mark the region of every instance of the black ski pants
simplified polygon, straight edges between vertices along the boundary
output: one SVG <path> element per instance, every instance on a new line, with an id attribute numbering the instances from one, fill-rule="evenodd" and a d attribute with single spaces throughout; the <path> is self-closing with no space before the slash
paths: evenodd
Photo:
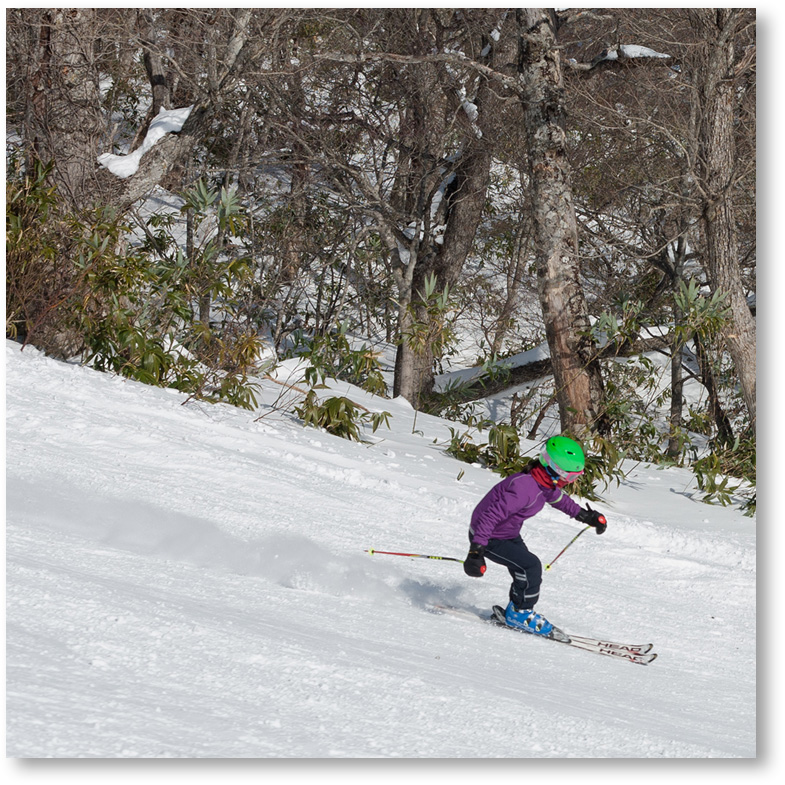
<path id="1" fill-rule="evenodd" d="M 485 550 L 485 557 L 494 562 L 507 567 L 512 578 L 509 597 L 516 609 L 532 609 L 539 599 L 539 595 L 543 570 L 541 561 L 536 555 L 530 552 L 520 536 L 510 539 L 490 539 Z"/>

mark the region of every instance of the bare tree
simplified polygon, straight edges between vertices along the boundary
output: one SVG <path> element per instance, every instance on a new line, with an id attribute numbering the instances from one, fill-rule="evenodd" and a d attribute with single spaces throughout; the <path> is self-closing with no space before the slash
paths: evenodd
<path id="1" fill-rule="evenodd" d="M 126 10 L 121 14 L 112 9 L 14 9 L 7 11 L 9 49 L 15 53 L 7 79 L 14 93 L 13 110 L 21 114 L 19 126 L 29 154 L 45 162 L 54 161 L 54 176 L 62 197 L 78 207 L 94 203 L 113 204 L 123 211 L 188 161 L 197 145 L 206 143 L 212 123 L 223 113 L 241 85 L 240 74 L 248 71 L 268 44 L 261 32 L 284 13 L 250 9 Z M 115 92 L 102 93 L 100 81 L 107 73 L 133 84 L 130 73 L 119 74 L 110 61 L 121 58 L 129 66 L 129 45 L 142 56 L 151 97 L 149 112 L 130 139 L 132 150 L 141 142 L 148 125 L 161 107 L 193 105 L 193 110 L 180 134 L 170 134 L 144 155 L 135 175 L 121 180 L 97 164 L 98 153 L 114 140 L 111 98 Z M 128 25 L 133 16 L 137 24 Z"/>
<path id="2" fill-rule="evenodd" d="M 750 365 L 754 385 L 754 325 L 745 296 L 744 264 L 754 264 L 754 140 L 754 12 L 740 11 L 738 16 L 705 11 L 629 9 L 612 26 L 589 19 L 571 27 L 565 39 L 569 54 L 585 53 L 587 40 L 602 49 L 570 80 L 568 97 L 580 140 L 570 153 L 578 172 L 580 232 L 586 256 L 585 264 L 601 284 L 593 294 L 607 307 L 615 296 L 638 297 L 646 303 L 646 312 L 653 315 L 664 306 L 671 307 L 683 274 L 694 276 L 702 263 L 713 289 L 735 294 L 736 308 L 727 331 L 734 362 Z M 672 419 L 674 435 L 681 419 L 681 362 L 673 356 Z M 629 49 L 622 42 L 645 43 L 658 49 L 639 59 L 620 56 Z M 705 375 L 711 367 L 706 361 L 700 365 L 709 396 L 716 397 L 714 380 Z M 752 337 L 745 342 L 747 351 L 732 348 L 750 329 L 741 325 L 751 325 Z M 718 431 L 728 431 L 724 415 L 716 405 Z M 725 271 L 722 285 L 711 271 L 712 263 Z M 603 29 L 613 36 L 600 42 Z M 718 117 L 718 105 L 726 114 Z M 690 270 L 681 262 L 692 262 Z"/>
<path id="3" fill-rule="evenodd" d="M 700 117 L 697 135 L 697 170 L 701 195 L 701 215 L 706 241 L 706 267 L 714 290 L 726 294 L 732 318 L 724 334 L 734 363 L 753 428 L 756 424 L 756 326 L 749 307 L 741 280 L 733 189 L 738 175 L 734 129 L 737 79 L 740 71 L 749 61 L 737 61 L 736 40 L 740 27 L 749 21 L 748 13 L 742 9 L 695 9 L 690 15 L 702 41 L 695 64 L 695 87 Z"/>
<path id="4" fill-rule="evenodd" d="M 15 56 L 11 71 L 24 72 L 19 84 L 19 96 L 23 107 L 20 128 L 25 142 L 29 169 L 34 158 L 45 164 L 55 163 L 54 175 L 61 197 L 73 206 L 82 206 L 89 203 L 95 186 L 96 159 L 104 126 L 100 110 L 99 73 L 96 57 L 96 44 L 101 34 L 99 15 L 95 9 L 64 8 L 60 9 L 11 9 L 7 11 L 8 33 Z"/>
<path id="5" fill-rule="evenodd" d="M 98 172 L 99 184 L 106 200 L 124 209 L 145 196 L 171 173 L 181 171 L 197 146 L 206 144 L 212 125 L 235 95 L 243 72 L 264 49 L 265 42 L 257 33 L 267 20 L 266 12 L 254 13 L 253 9 L 225 10 L 217 9 L 189 10 L 143 13 L 138 43 L 143 53 L 153 101 L 146 123 L 152 118 L 153 110 L 174 101 L 180 106 L 191 104 L 193 108 L 180 133 L 168 135 L 143 156 L 138 171 L 127 179 L 119 180 L 103 169 Z"/>
<path id="6" fill-rule="evenodd" d="M 433 50 L 465 48 L 476 61 L 492 62 L 498 51 L 509 63 L 515 40 L 510 23 L 504 29 L 505 12 L 422 9 L 388 9 L 373 19 L 373 36 L 364 37 L 363 18 L 347 20 L 345 27 L 356 31 L 354 38 L 344 37 L 334 49 L 322 49 L 316 60 L 350 64 L 355 68 L 335 94 L 346 99 L 352 110 L 343 125 L 342 137 L 365 140 L 364 165 L 357 166 L 356 146 L 335 143 L 328 147 L 300 126 L 301 149 L 311 149 L 323 175 L 343 198 L 366 216 L 382 239 L 389 255 L 397 292 L 399 346 L 397 356 L 394 392 L 417 404 L 433 387 L 433 351 L 428 342 L 415 348 L 407 339 L 418 320 L 427 319 L 427 309 L 419 299 L 427 280 L 434 280 L 440 291 L 456 283 L 473 244 L 485 201 L 494 146 L 496 111 L 500 101 L 508 100 L 494 83 L 470 64 L 433 57 Z M 311 126 L 324 127 L 330 116 L 314 108 L 309 118 Z"/>
<path id="7" fill-rule="evenodd" d="M 589 333 L 588 311 L 581 283 L 570 167 L 567 157 L 561 56 L 556 39 L 555 18 L 548 9 L 522 9 L 517 12 L 521 46 L 518 62 L 525 127 L 528 145 L 535 245 L 539 289 L 546 334 L 550 350 L 562 428 L 577 435 L 587 430 L 605 431 L 606 424 L 602 410 L 603 384 L 599 361 Z"/>
<path id="8" fill-rule="evenodd" d="M 439 290 L 456 285 L 473 246 L 485 205 L 492 160 L 498 146 L 498 123 L 503 107 L 513 96 L 483 74 L 468 81 L 474 86 L 468 96 L 465 83 L 456 80 L 451 73 L 440 66 L 437 71 L 447 103 L 461 130 L 461 142 L 453 165 L 442 167 L 446 176 L 440 184 L 441 198 L 431 221 L 443 229 L 437 242 L 432 241 L 421 251 L 418 264 L 413 271 L 411 288 L 407 293 L 408 297 L 423 288 L 426 277 L 434 276 Z M 513 25 L 505 12 L 470 20 L 464 45 L 475 51 L 478 61 L 501 72 L 512 65 L 516 42 Z M 414 353 L 403 340 L 399 347 L 396 367 L 398 392 L 411 400 L 417 400 L 431 392 L 433 385 L 433 353 L 428 345 L 419 353 Z M 424 310 L 421 305 L 414 313 L 424 319 Z M 424 205 L 429 209 L 434 202 Z M 402 313 L 402 322 L 408 318 Z"/>

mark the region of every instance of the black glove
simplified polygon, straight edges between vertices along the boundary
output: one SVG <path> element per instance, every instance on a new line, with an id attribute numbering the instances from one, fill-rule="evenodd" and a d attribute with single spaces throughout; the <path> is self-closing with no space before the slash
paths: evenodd
<path id="1" fill-rule="evenodd" d="M 471 577 L 482 577 L 486 569 L 486 564 L 484 558 L 485 547 L 475 543 L 471 543 L 469 552 L 464 564 L 464 572 Z"/>
<path id="2" fill-rule="evenodd" d="M 592 509 L 587 503 L 587 509 L 583 510 L 576 516 L 576 520 L 589 525 L 595 528 L 598 535 L 603 533 L 607 527 L 607 520 L 602 514 Z"/>

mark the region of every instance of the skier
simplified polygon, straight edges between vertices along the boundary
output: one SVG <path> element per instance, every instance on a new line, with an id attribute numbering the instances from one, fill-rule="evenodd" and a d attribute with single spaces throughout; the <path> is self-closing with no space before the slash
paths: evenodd
<path id="1" fill-rule="evenodd" d="M 546 440 L 538 460 L 534 459 L 522 472 L 507 477 L 491 489 L 476 507 L 472 515 L 469 531 L 470 549 L 464 564 L 466 574 L 473 577 L 482 577 L 486 570 L 485 557 L 508 568 L 512 578 L 508 604 L 505 611 L 505 624 L 533 633 L 547 636 L 553 629 L 553 624 L 533 610 L 538 599 L 542 575 L 541 560 L 528 550 L 520 535 L 523 523 L 538 513 L 547 502 L 570 517 L 594 527 L 598 535 L 607 530 L 606 518 L 589 506 L 584 510 L 562 490 L 584 472 L 585 454 L 578 442 L 563 436 L 556 436 Z"/>

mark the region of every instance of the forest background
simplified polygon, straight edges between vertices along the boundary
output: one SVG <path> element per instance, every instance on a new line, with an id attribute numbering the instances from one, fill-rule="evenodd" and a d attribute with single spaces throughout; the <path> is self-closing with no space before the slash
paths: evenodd
<path id="1" fill-rule="evenodd" d="M 319 382 L 331 375 L 462 423 L 449 448 L 454 455 L 508 472 L 520 468 L 519 440 L 536 438 L 547 418 L 588 444 L 594 456 L 581 491 L 591 497 L 596 480 L 617 477 L 624 458 L 690 465 L 708 499 L 755 509 L 756 399 L 756 9 L 18 9 L 6 11 L 7 164 L 6 334 L 56 357 L 252 409 L 259 379 L 273 364 L 292 355 L 308 358 L 307 389 L 295 412 L 306 422 L 352 437 L 367 412 L 345 399 L 320 399 Z M 534 381 L 494 423 L 478 417 L 472 403 L 490 391 Z M 479 372 L 464 384 L 438 385 L 438 375 L 458 355 L 473 354 Z M 386 389 L 376 347 L 395 346 L 394 384 Z M 185 121 L 148 148 L 151 130 L 177 110 Z M 105 158 L 138 150 L 138 167 L 117 174 Z M 652 357 L 668 357 L 668 384 L 660 385 Z M 543 345 L 537 361 L 521 365 L 509 359 Z M 704 391 L 698 399 L 683 394 L 693 381 Z"/>

